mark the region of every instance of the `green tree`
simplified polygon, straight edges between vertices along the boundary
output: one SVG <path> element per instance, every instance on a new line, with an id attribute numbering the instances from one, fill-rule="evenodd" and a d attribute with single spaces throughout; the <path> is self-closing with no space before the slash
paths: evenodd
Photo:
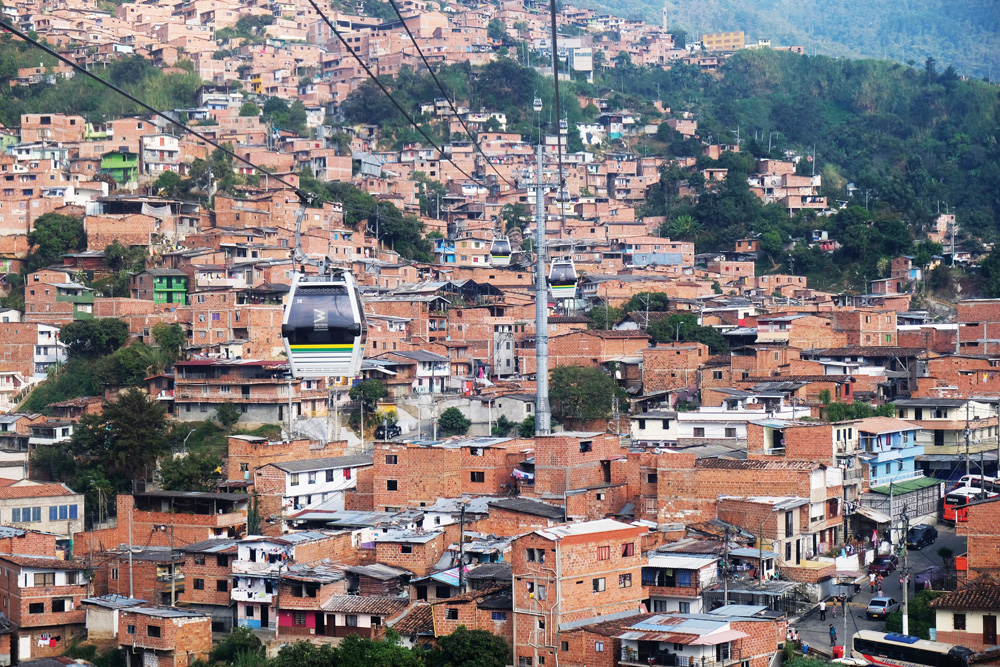
<path id="1" fill-rule="evenodd" d="M 536 428 L 534 415 L 528 415 L 518 426 L 518 437 L 526 439 L 529 438 L 533 438 L 535 435 Z"/>
<path id="2" fill-rule="evenodd" d="M 500 415 L 492 427 L 491 434 L 495 437 L 507 437 L 512 429 L 517 426 L 517 423 L 511 421 L 504 415 Z"/>
<path id="3" fill-rule="evenodd" d="M 419 654 L 401 645 L 399 641 L 399 634 L 392 630 L 388 630 L 382 639 L 368 639 L 353 634 L 345 637 L 334 651 L 335 656 L 333 664 L 337 667 L 419 667 L 421 663 Z"/>
<path id="4" fill-rule="evenodd" d="M 937 591 L 921 590 L 910 600 L 908 617 L 909 623 L 909 634 L 924 639 L 929 639 L 929 628 L 935 627 L 936 619 L 936 613 L 929 603 L 943 593 Z M 886 632 L 902 633 L 902 611 L 890 613 L 886 619 Z"/>
<path id="5" fill-rule="evenodd" d="M 244 117 L 255 117 L 260 115 L 262 109 L 257 104 L 251 101 L 246 101 L 241 106 L 239 112 L 239 116 Z"/>
<path id="6" fill-rule="evenodd" d="M 166 170 L 156 180 L 153 185 L 153 190 L 158 193 L 164 196 L 177 196 L 183 193 L 182 185 L 183 181 L 182 177 L 174 171 Z"/>
<path id="7" fill-rule="evenodd" d="M 128 339 L 128 326 L 124 321 L 112 318 L 104 318 L 91 320 L 79 320 L 67 323 L 60 329 L 60 339 L 67 347 L 67 351 L 70 356 L 88 357 L 92 358 L 109 354 L 120 348 Z"/>
<path id="8" fill-rule="evenodd" d="M 704 229 L 703 225 L 690 215 L 685 214 L 676 217 L 670 221 L 667 228 L 670 238 L 676 240 L 692 240 L 700 234 Z"/>
<path id="9" fill-rule="evenodd" d="M 506 204 L 502 207 L 500 215 L 504 225 L 504 229 L 508 232 L 515 228 L 522 229 L 522 230 L 530 224 L 531 218 L 530 214 L 525 204 L 520 202 Z"/>
<path id="10" fill-rule="evenodd" d="M 699 342 L 708 346 L 711 354 L 722 354 L 729 348 L 721 333 L 715 327 L 698 325 L 697 316 L 690 313 L 677 313 L 666 318 L 655 320 L 648 325 L 647 332 L 658 342 L 681 341 Z"/>
<path id="11" fill-rule="evenodd" d="M 429 667 L 504 667 L 510 663 L 510 650 L 504 639 L 485 630 L 470 630 L 460 624 L 451 634 L 439 638 L 437 646 L 427 654 L 426 661 Z"/>
<path id="12" fill-rule="evenodd" d="M 216 488 L 216 484 L 221 477 L 222 458 L 206 453 L 190 452 L 183 456 L 167 456 L 160 462 L 160 471 L 163 489 L 173 491 L 211 491 Z"/>
<path id="13" fill-rule="evenodd" d="M 119 272 L 138 272 L 144 269 L 147 255 L 146 248 L 142 246 L 135 246 L 127 247 L 123 245 L 116 239 L 113 242 L 105 247 L 105 262 L 112 271 Z"/>
<path id="14" fill-rule="evenodd" d="M 578 366 L 558 366 L 551 371 L 549 396 L 552 404 L 552 415 L 561 421 L 588 422 L 597 419 L 607 418 L 612 413 L 612 396 L 617 395 L 624 400 L 626 396 L 616 383 L 613 377 L 598 368 Z"/>
<path id="15" fill-rule="evenodd" d="M 332 667 L 337 664 L 336 649 L 329 644 L 317 645 L 307 641 L 297 641 L 283 646 L 276 657 L 270 661 L 269 667 Z"/>
<path id="16" fill-rule="evenodd" d="M 217 644 L 213 648 L 209 657 L 210 662 L 215 663 L 219 662 L 233 664 L 239 655 L 248 653 L 263 656 L 265 651 L 264 646 L 250 628 L 244 627 L 236 627 Z"/>
<path id="17" fill-rule="evenodd" d="M 632 296 L 627 302 L 623 304 L 622 309 L 625 313 L 650 311 L 661 312 L 669 310 L 669 295 L 659 292 L 642 292 Z"/>
<path id="18" fill-rule="evenodd" d="M 467 432 L 472 422 L 467 418 L 463 414 L 457 407 L 450 407 L 440 414 L 437 420 L 438 430 L 445 435 L 462 435 Z"/>
<path id="19" fill-rule="evenodd" d="M 28 234 L 28 243 L 31 249 L 26 259 L 25 266 L 28 273 L 61 261 L 63 254 L 75 251 L 82 251 L 86 249 L 86 235 L 82 220 L 76 217 L 53 213 L 45 213 L 35 220 L 34 227 Z"/>
<path id="20" fill-rule="evenodd" d="M 186 338 L 184 331 L 179 324 L 160 322 L 153 326 L 151 332 L 163 358 L 169 364 L 173 363 L 181 358 Z"/>
<path id="21" fill-rule="evenodd" d="M 507 28 L 504 22 L 498 19 L 491 19 L 488 24 L 487 36 L 491 39 L 505 42 L 509 37 L 507 33 Z"/>
<path id="22" fill-rule="evenodd" d="M 115 490 L 124 491 L 130 489 L 132 480 L 145 479 L 154 470 L 157 458 L 165 452 L 166 412 L 162 404 L 152 401 L 140 390 L 130 389 L 121 393 L 115 401 L 106 404 L 101 415 L 87 415 L 82 418 L 74 432 L 70 443 L 73 451 L 87 463 L 87 467 L 98 470 L 111 484 Z"/>
<path id="23" fill-rule="evenodd" d="M 624 313 L 621 308 L 599 304 L 587 311 L 586 315 L 590 321 L 588 324 L 588 329 L 608 330 L 612 329 L 624 317 Z"/>
<path id="24" fill-rule="evenodd" d="M 895 417 L 895 410 L 893 404 L 889 403 L 877 408 L 868 403 L 859 401 L 851 403 L 832 402 L 824 406 L 827 421 L 836 422 L 874 417 Z"/>
<path id="25" fill-rule="evenodd" d="M 352 387 L 349 392 L 349 398 L 353 401 L 358 401 L 362 402 L 365 410 L 369 415 L 374 415 L 376 411 L 378 401 L 388 397 L 388 391 L 384 383 L 378 380 L 371 379 L 359 382 Z"/>
<path id="26" fill-rule="evenodd" d="M 227 430 L 231 430 L 233 426 L 238 423 L 242 415 L 241 411 L 235 404 L 230 401 L 225 401 L 216 408 L 216 418 L 223 427 Z"/>

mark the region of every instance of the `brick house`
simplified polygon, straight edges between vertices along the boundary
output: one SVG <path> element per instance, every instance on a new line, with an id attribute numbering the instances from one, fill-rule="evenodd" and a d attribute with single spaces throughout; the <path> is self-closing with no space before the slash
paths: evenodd
<path id="1" fill-rule="evenodd" d="M 621 654 L 621 640 L 617 637 L 636 623 L 653 615 L 637 612 L 620 618 L 604 620 L 591 624 L 575 627 L 560 633 L 560 645 L 559 664 L 568 667 L 618 667 Z"/>
<path id="2" fill-rule="evenodd" d="M 439 637 L 452 634 L 461 624 L 470 630 L 484 630 L 505 638 L 509 644 L 513 644 L 513 626 L 512 597 L 509 587 L 490 586 L 482 589 L 474 589 L 443 600 L 439 600 L 431 603 L 435 635 Z"/>
<path id="3" fill-rule="evenodd" d="M 967 537 L 967 554 L 956 558 L 956 567 L 960 579 L 973 579 L 985 573 L 1000 581 L 1000 497 L 968 504 L 967 519 L 956 524 L 956 532 Z"/>
<path id="4" fill-rule="evenodd" d="M 375 637 L 379 635 L 389 619 L 396 617 L 407 608 L 406 599 L 390 597 L 335 595 L 320 605 L 325 615 L 323 628 L 325 636 L 340 637 L 355 635 L 366 637 Z"/>
<path id="5" fill-rule="evenodd" d="M 689 664 L 710 667 L 727 667 L 731 665 L 744 665 L 748 667 L 767 667 L 773 659 L 779 645 L 784 639 L 786 621 L 761 606 L 748 614 L 747 606 L 730 605 L 696 617 L 684 614 L 658 615 L 646 618 L 631 626 L 616 637 L 621 641 L 620 666 L 633 666 Z"/>
<path id="6" fill-rule="evenodd" d="M 184 555 L 185 586 L 178 599 L 181 606 L 206 613 L 211 617 L 212 632 L 230 632 L 234 625 L 235 616 L 230 594 L 232 569 L 231 564 L 237 555 L 236 540 L 225 538 L 216 538 L 185 546 L 181 550 Z"/>
<path id="7" fill-rule="evenodd" d="M 405 530 L 384 530 L 374 534 L 375 545 L 375 561 L 382 564 L 406 569 L 421 577 L 429 574 L 440 559 L 445 550 L 445 533 L 441 531 L 429 532 Z"/>
<path id="8" fill-rule="evenodd" d="M 1000 611 L 1000 583 L 990 575 L 982 575 L 954 591 L 949 592 L 931 601 L 929 606 L 935 610 L 937 641 L 959 645 L 978 651 L 996 649 L 998 645 L 997 616 Z"/>
<path id="9" fill-rule="evenodd" d="M 642 584 L 647 592 L 646 608 L 657 613 L 669 612 L 698 613 L 703 612 L 702 591 L 716 583 L 719 558 L 708 555 L 664 554 L 653 552 L 648 555 L 648 564 L 642 567 Z"/>
<path id="10" fill-rule="evenodd" d="M 303 636 L 327 634 L 326 623 L 327 614 L 320 608 L 322 604 L 337 595 L 344 595 L 347 591 L 347 581 L 343 567 L 320 562 L 314 564 L 300 565 L 291 565 L 281 579 L 275 605 L 278 617 L 277 630 L 282 635 L 296 635 Z"/>
<path id="11" fill-rule="evenodd" d="M 37 483 L 25 480 L 21 482 L 0 488 L 0 521 L 8 525 L 54 533 L 61 537 L 67 537 L 83 529 L 84 503 L 84 495 L 75 492 L 62 483 Z"/>
<path id="12" fill-rule="evenodd" d="M 560 628 L 565 624 L 589 620 L 595 623 L 602 617 L 638 610 L 645 593 L 641 583 L 642 558 L 638 542 L 648 530 L 644 527 L 630 525 L 607 519 L 580 523 L 566 524 L 525 534 L 515 539 L 512 544 L 513 601 L 515 665 L 543 664 L 544 660 L 556 664 L 562 641 Z"/>
<path id="13" fill-rule="evenodd" d="M 526 484 L 527 480 L 521 480 L 520 493 L 522 497 L 544 499 L 550 503 L 565 506 L 567 519 L 585 520 L 601 518 L 619 511 L 627 501 L 628 489 L 626 454 L 617 437 L 597 432 L 570 432 L 535 437 L 534 475 L 533 484 Z"/>
<path id="14" fill-rule="evenodd" d="M 131 555 L 124 549 L 104 552 L 94 569 L 93 592 L 98 595 L 113 594 L 122 596 L 139 595 L 152 604 L 168 605 L 179 600 L 185 591 L 184 556 L 168 547 L 149 546 L 143 547 L 133 545 Z"/>
<path id="15" fill-rule="evenodd" d="M 488 437 L 453 438 L 431 444 L 423 443 L 377 442 L 374 447 L 374 507 L 379 510 L 390 511 L 409 506 L 428 506 L 442 498 L 453 498 L 464 494 L 487 495 L 501 495 L 511 481 L 513 472 L 520 462 L 530 456 L 531 442 L 523 439 Z"/>
<path id="16" fill-rule="evenodd" d="M 82 562 L 63 560 L 51 557 L 5 555 L 0 557 L 0 594 L 5 603 L 2 610 L 16 627 L 17 654 L 21 660 L 60 655 L 76 636 L 83 632 L 85 616 L 81 603 L 86 596 L 88 586 L 84 574 L 87 566 Z"/>
<path id="17" fill-rule="evenodd" d="M 323 504 L 325 510 L 344 510 L 346 493 L 356 487 L 358 475 L 362 468 L 370 468 L 372 464 L 372 455 L 353 455 L 339 457 L 301 460 L 267 464 L 254 471 L 254 485 L 257 493 L 266 496 L 273 496 L 275 502 L 268 503 L 269 511 L 276 505 L 281 509 L 275 513 L 286 519 L 293 513 Z"/>
<path id="18" fill-rule="evenodd" d="M 215 537 L 233 537 L 246 531 L 247 512 L 249 496 L 241 493 L 149 491 L 142 493 L 117 496 L 117 509 L 118 525 L 111 528 L 73 534 L 76 554 L 86 553 L 92 536 L 95 547 L 100 544 L 125 544 L 129 543 L 127 526 L 130 514 L 133 535 L 151 535 L 148 542 L 153 546 L 169 546 L 173 537 L 175 547 L 181 547 Z M 161 530 L 160 526 L 168 526 L 167 531 Z"/>
<path id="19" fill-rule="evenodd" d="M 207 614 L 175 607 L 135 607 L 120 611 L 119 620 L 118 642 L 125 655 L 127 667 L 187 667 L 196 661 L 206 660 L 212 647 L 211 619 Z"/>
<path id="20" fill-rule="evenodd" d="M 293 563 L 305 565 L 326 558 L 336 562 L 349 562 L 354 558 L 350 532 L 330 533 L 312 531 L 305 531 L 274 537 L 252 536 L 237 543 L 237 557 L 232 563 L 232 585 L 230 595 L 232 601 L 236 603 L 236 617 L 238 626 L 256 629 L 276 628 L 278 623 L 277 600 L 280 579 Z"/>

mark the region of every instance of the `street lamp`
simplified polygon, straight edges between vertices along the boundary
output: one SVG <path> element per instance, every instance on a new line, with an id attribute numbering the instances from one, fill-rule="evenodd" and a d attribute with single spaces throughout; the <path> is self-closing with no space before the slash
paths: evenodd
<path id="1" fill-rule="evenodd" d="M 189 438 L 196 430 L 197 429 L 192 428 L 182 441 L 182 454 L 186 454 L 186 443 Z"/>

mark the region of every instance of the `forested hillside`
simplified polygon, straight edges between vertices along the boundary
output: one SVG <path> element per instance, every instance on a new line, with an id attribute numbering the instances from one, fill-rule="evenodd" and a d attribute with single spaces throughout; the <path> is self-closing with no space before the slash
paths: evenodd
<path id="1" fill-rule="evenodd" d="M 667 6 L 669 25 L 687 30 L 694 38 L 704 32 L 743 29 L 752 39 L 769 38 L 776 44 L 799 44 L 806 47 L 807 53 L 838 56 L 891 58 L 903 63 L 910 61 L 921 63 L 930 56 L 946 67 L 950 63 L 963 75 L 984 79 L 992 71 L 993 81 L 1000 79 L 1000 4 L 995 0 L 865 0 L 702 0 L 698 2 L 631 0 L 609 0 L 598 3 L 593 0 L 579 0 L 581 6 L 660 23 L 662 6 Z"/>

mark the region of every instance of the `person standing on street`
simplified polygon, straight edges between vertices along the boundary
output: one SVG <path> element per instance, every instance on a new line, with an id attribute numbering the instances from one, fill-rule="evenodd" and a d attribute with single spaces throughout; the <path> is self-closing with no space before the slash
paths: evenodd
<path id="1" fill-rule="evenodd" d="M 870 591 L 873 595 L 876 591 L 876 574 L 873 572 L 869 574 L 870 587 Z"/>
<path id="2" fill-rule="evenodd" d="M 835 647 L 837 640 L 837 634 L 835 626 L 831 623 L 829 627 L 830 641 L 830 645 Z"/>
<path id="3" fill-rule="evenodd" d="M 825 599 L 820 601 L 819 606 L 820 621 L 826 621 L 826 603 Z"/>

